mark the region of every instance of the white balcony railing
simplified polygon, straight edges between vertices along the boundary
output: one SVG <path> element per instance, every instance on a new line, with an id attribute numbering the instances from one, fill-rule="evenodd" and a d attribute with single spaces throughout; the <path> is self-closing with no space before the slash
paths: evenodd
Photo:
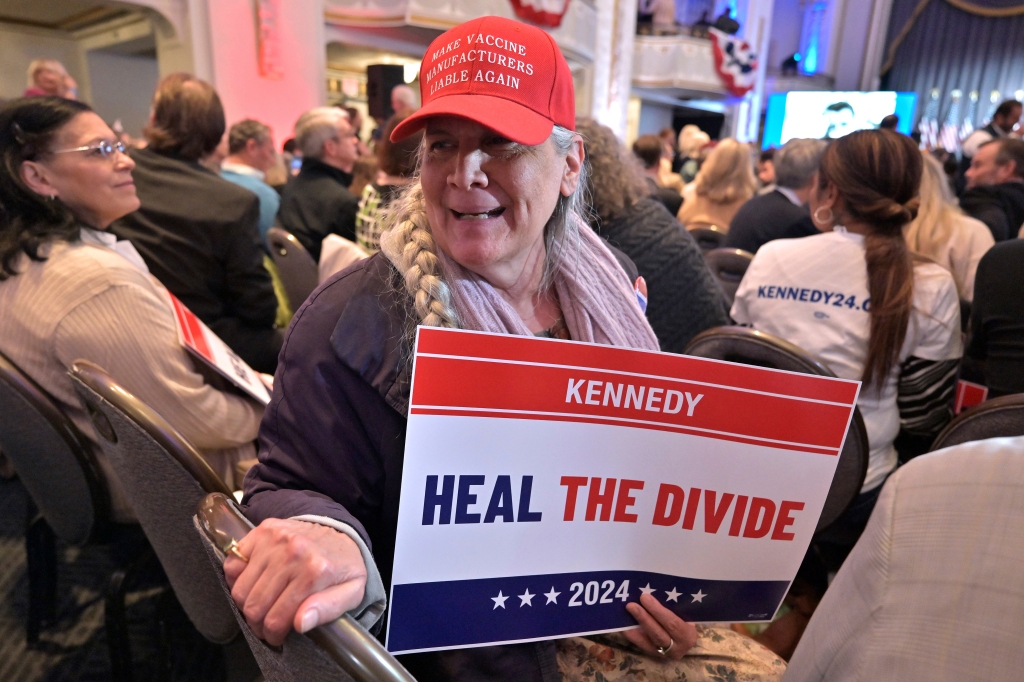
<path id="1" fill-rule="evenodd" d="M 710 40 L 681 35 L 669 36 L 637 36 L 634 48 L 633 73 L 633 85 L 642 88 L 675 89 L 687 91 L 691 93 L 722 96 L 726 91 L 714 67 L 712 48 Z"/>
<path id="2" fill-rule="evenodd" d="M 383 27 L 411 26 L 444 30 L 477 17 L 491 15 L 515 18 L 510 1 L 504 0 L 324 0 L 325 17 L 328 23 L 344 26 Z M 594 61 L 597 17 L 593 3 L 586 0 L 572 0 L 559 28 L 549 31 L 568 58 L 584 63 Z"/>

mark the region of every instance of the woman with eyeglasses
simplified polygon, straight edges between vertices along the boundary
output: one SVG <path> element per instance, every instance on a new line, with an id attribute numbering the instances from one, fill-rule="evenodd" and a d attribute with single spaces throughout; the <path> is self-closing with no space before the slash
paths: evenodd
<path id="1" fill-rule="evenodd" d="M 254 457 L 253 443 L 263 408 L 250 400 L 221 390 L 205 381 L 180 343 L 167 290 L 149 274 L 144 262 L 128 241 L 119 241 L 105 229 L 114 221 L 140 206 L 132 179 L 133 163 L 112 130 L 85 104 L 56 97 L 17 99 L 0 110 L 0 330 L 0 351 L 49 393 L 85 435 L 96 442 L 94 428 L 68 377 L 67 368 L 78 359 L 90 360 L 110 372 L 116 381 L 166 419 L 206 456 L 208 462 L 231 486 L 235 461 Z M 134 517 L 114 478 L 108 475 L 115 521 L 129 521 Z"/>

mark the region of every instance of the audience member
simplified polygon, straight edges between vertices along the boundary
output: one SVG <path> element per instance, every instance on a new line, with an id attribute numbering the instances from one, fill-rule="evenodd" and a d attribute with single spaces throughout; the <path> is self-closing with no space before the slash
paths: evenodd
<path id="1" fill-rule="evenodd" d="M 731 248 L 739 248 L 755 254 L 763 244 L 776 239 L 797 238 L 821 233 L 811 219 L 806 205 L 815 184 L 817 170 L 826 145 L 822 140 L 796 138 L 791 140 L 774 154 L 774 173 L 777 186 L 771 192 L 753 197 L 740 207 L 729 226 L 724 246 Z"/>
<path id="2" fill-rule="evenodd" d="M 969 302 L 973 300 L 975 275 L 980 259 L 995 244 L 992 235 L 985 224 L 964 214 L 957 204 L 941 164 L 928 153 L 923 153 L 924 164 L 920 192 L 920 204 L 917 217 L 903 229 L 908 245 L 913 252 L 930 258 L 950 271 L 956 284 L 960 299 Z"/>
<path id="3" fill-rule="evenodd" d="M 967 189 L 960 198 L 960 205 L 967 214 L 980 220 L 988 226 L 996 242 L 1015 238 L 1024 223 L 1024 140 L 1010 138 L 1002 138 L 984 144 L 979 148 L 966 172 Z"/>
<path id="4" fill-rule="evenodd" d="M 348 114 L 349 122 L 357 141 L 357 153 L 360 158 L 372 155 L 371 151 L 362 138 L 363 118 L 361 111 L 354 107 L 346 106 L 341 108 Z M 357 196 L 358 192 L 352 192 Z"/>
<path id="5" fill-rule="evenodd" d="M 557 337 L 610 345 L 657 350 L 657 341 L 638 304 L 624 256 L 620 259 L 583 221 L 584 156 L 581 137 L 573 133 L 575 108 L 569 68 L 550 40 L 538 27 L 489 16 L 472 28 L 497 36 L 512 36 L 536 57 L 533 67 L 552 91 L 541 109 L 514 89 L 500 98 L 476 92 L 472 82 L 448 86 L 427 97 L 424 107 L 393 130 L 395 141 L 425 126 L 425 152 L 418 176 L 387 211 L 381 251 L 325 283 L 290 328 L 273 402 L 261 431 L 261 461 L 246 479 L 245 511 L 258 525 L 238 547 L 249 563 L 230 555 L 223 566 L 234 597 L 257 636 L 277 646 L 293 628 L 304 631 L 350 612 L 368 627 L 380 618 L 391 579 L 409 390 L 410 352 L 415 324 L 532 336 Z M 423 653 L 401 659 L 412 675 L 421 680 L 533 680 L 571 678 L 592 654 L 593 639 L 575 638 Z M 681 678 L 704 666 L 702 658 L 684 656 L 698 640 L 698 631 L 647 594 L 624 608 L 644 626 L 615 635 L 642 678 Z M 778 674 L 782 664 L 765 649 L 745 649 L 740 656 Z M 699 644 L 713 649 L 725 638 L 708 629 Z M 426 55 L 455 40 L 448 32 L 438 37 Z M 722 676 L 737 676 L 731 663 L 720 663 Z M 275 585 L 273 594 L 253 586 Z M 422 64 L 424 74 L 432 65 L 429 55 Z"/>
<path id="6" fill-rule="evenodd" d="M 391 104 L 394 114 L 404 118 L 409 116 L 416 112 L 418 99 L 415 91 L 410 86 L 402 84 L 394 87 L 391 92 Z"/>
<path id="7" fill-rule="evenodd" d="M 111 231 L 134 244 L 155 276 L 256 371 L 273 373 L 283 338 L 282 331 L 274 327 L 277 303 L 270 276 L 263 264 L 263 252 L 258 228 L 260 205 L 256 195 L 216 175 L 199 164 L 200 159 L 210 154 L 222 139 L 225 128 L 223 108 L 215 90 L 209 84 L 187 74 L 170 74 L 159 83 L 153 101 L 151 119 L 144 133 L 149 143 L 146 149 L 129 151 L 136 165 L 133 175 L 142 207 L 111 225 Z"/>
<path id="8" fill-rule="evenodd" d="M 971 315 L 969 339 L 967 354 L 980 368 L 991 397 L 1014 393 L 1024 393 L 1024 240 L 1015 239 L 994 246 L 983 256 L 978 264 Z"/>
<path id="9" fill-rule="evenodd" d="M 77 85 L 73 78 L 69 75 L 61 62 L 53 59 L 36 59 L 31 62 L 27 74 L 27 88 L 22 96 L 56 96 L 71 99 L 77 99 Z"/>
<path id="10" fill-rule="evenodd" d="M 775 149 L 771 148 L 761 152 L 759 156 L 756 175 L 760 184 L 758 194 L 768 194 L 776 188 Z"/>
<path id="11" fill-rule="evenodd" d="M 694 195 L 692 200 L 684 194 L 684 203 L 678 214 L 678 219 L 684 226 L 694 223 L 707 223 L 727 231 L 737 210 L 756 193 L 757 182 L 753 172 L 749 146 L 728 138 L 718 143 L 701 166 L 694 181 Z"/>
<path id="12" fill-rule="evenodd" d="M 352 176 L 352 182 L 348 189 L 353 196 L 361 196 L 366 186 L 370 184 L 376 179 L 378 171 L 378 164 L 374 157 L 358 158 L 353 165 Z"/>
<path id="13" fill-rule="evenodd" d="M 899 124 L 899 116 L 895 114 L 890 114 L 882 118 L 879 124 L 879 129 L 884 129 L 891 130 L 895 132 Z"/>
<path id="14" fill-rule="evenodd" d="M 233 125 L 228 134 L 228 148 L 229 154 L 221 164 L 221 177 L 253 192 L 259 199 L 260 212 L 259 223 L 259 232 L 264 244 L 270 228 L 273 227 L 280 205 L 280 195 L 266 181 L 266 174 L 277 164 L 278 160 L 271 129 L 267 125 L 252 119 L 246 119 Z"/>
<path id="15" fill-rule="evenodd" d="M 226 159 L 229 154 L 228 141 L 227 136 L 223 135 L 221 139 L 212 151 L 199 159 L 199 164 L 214 173 L 220 176 L 222 162 Z"/>
<path id="16" fill-rule="evenodd" d="M 864 382 L 858 400 L 870 444 L 870 462 L 861 493 L 843 516 L 817 539 L 819 547 L 832 547 L 833 565 L 844 557 L 864 528 L 883 482 L 898 464 L 894 442 L 901 430 L 928 446 L 952 415 L 952 401 L 962 349 L 958 297 L 953 277 L 943 267 L 910 253 L 901 230 L 915 216 L 922 171 L 922 156 L 909 138 L 890 131 L 868 130 L 853 132 L 830 143 L 822 157 L 817 181 L 809 197 L 813 218 L 824 234 L 791 240 L 777 240 L 764 245 L 755 256 L 738 289 L 731 315 L 736 321 L 783 338 L 808 351 L 839 377 Z"/>
<path id="17" fill-rule="evenodd" d="M 1022 102 L 1015 100 L 1005 100 L 998 105 L 990 122 L 981 128 L 973 132 L 965 138 L 961 146 L 965 172 L 970 166 L 973 158 L 982 146 L 991 141 L 1007 137 L 1014 129 L 1022 116 Z"/>
<path id="18" fill-rule="evenodd" d="M 580 118 L 576 120 L 577 130 L 583 137 L 588 166 L 587 189 L 593 205 L 591 226 L 612 245 L 620 249 L 633 261 L 648 287 L 647 317 L 663 351 L 680 353 L 694 336 L 708 328 L 728 324 L 727 305 L 695 241 L 648 191 L 649 176 L 645 177 L 635 161 L 610 129 L 589 118 Z M 644 136 L 641 148 L 651 150 L 650 155 L 660 154 L 661 143 L 656 136 Z"/>
<path id="19" fill-rule="evenodd" d="M 310 110 L 300 116 L 295 127 L 295 137 L 302 154 L 302 167 L 300 173 L 288 183 L 283 193 L 279 217 L 282 226 L 296 237 L 315 260 L 319 259 L 322 241 L 329 234 L 337 234 L 351 241 L 355 241 L 355 216 L 359 201 L 348 189 L 352 182 L 352 171 L 357 157 L 356 140 L 345 112 L 336 108 L 324 107 Z"/>
<path id="20" fill-rule="evenodd" d="M 703 149 L 710 143 L 710 136 L 695 125 L 689 124 L 681 129 L 678 138 L 678 163 L 673 163 L 673 171 L 680 175 L 684 183 L 689 183 L 694 180 L 704 157 Z"/>
<path id="21" fill-rule="evenodd" d="M 1024 574 L 1020 569 L 1024 539 L 1024 437 L 972 441 L 942 450 L 911 462 L 895 473 L 885 485 L 864 535 L 832 582 L 810 622 L 784 676 L 786 682 L 848 682 L 870 680 L 898 680 L 902 682 L 960 682 L 964 680 L 1017 680 L 1024 662 L 1018 627 L 1024 607 Z"/>
<path id="22" fill-rule="evenodd" d="M 646 183 L 650 194 L 663 204 L 673 217 L 677 214 L 682 204 L 682 197 L 677 190 L 661 186 L 658 181 L 661 168 L 661 162 L 665 152 L 665 147 L 661 138 L 653 135 L 646 135 L 638 138 L 632 148 L 635 155 L 641 162 Z"/>
<path id="23" fill-rule="evenodd" d="M 391 133 L 406 117 L 395 115 L 385 124 L 381 141 L 377 144 L 376 152 L 379 168 L 378 176 L 375 181 L 364 188 L 360 199 L 356 222 L 356 240 L 359 246 L 372 255 L 380 249 L 380 220 L 381 214 L 410 181 L 416 170 L 418 155 L 422 140 L 422 132 L 417 132 L 397 142 L 391 142 Z"/>
<path id="24" fill-rule="evenodd" d="M 38 97 L 11 102 L 0 114 L 0 264 L 0 350 L 53 397 L 84 435 L 97 444 L 96 431 L 68 376 L 69 365 L 80 358 L 101 365 L 123 387 L 151 407 L 203 453 L 209 463 L 231 486 L 235 461 L 255 457 L 253 442 L 263 410 L 258 404 L 206 381 L 179 340 L 167 290 L 146 270 L 146 264 L 132 246 L 106 231 L 111 222 L 140 206 L 132 179 L 133 163 L 110 128 L 87 105 L 54 97 Z M 127 522 L 135 518 L 121 488 L 97 445 L 94 449 L 111 488 L 114 520 Z"/>

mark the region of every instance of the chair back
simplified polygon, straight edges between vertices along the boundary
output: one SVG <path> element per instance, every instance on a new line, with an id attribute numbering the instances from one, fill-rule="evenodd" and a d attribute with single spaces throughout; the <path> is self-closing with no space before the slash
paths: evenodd
<path id="1" fill-rule="evenodd" d="M 730 326 L 709 329 L 695 337 L 685 349 L 684 354 L 781 370 L 830 377 L 836 377 L 831 371 L 810 354 L 792 343 L 766 333 L 747 328 Z M 866 477 L 870 450 L 865 426 L 860 410 L 856 408 L 816 530 L 820 532 L 841 516 L 858 495 Z"/>
<path id="2" fill-rule="evenodd" d="M 109 520 L 109 493 L 102 471 L 93 455 L 88 441 L 45 391 L 4 355 L 0 355 L 0 446 L 12 462 L 21 480 L 46 522 L 63 541 L 73 545 L 83 545 Z"/>
<path id="3" fill-rule="evenodd" d="M 716 248 L 704 254 L 708 266 L 731 306 L 734 300 L 737 289 L 753 257 L 751 253 L 740 249 L 726 248 Z"/>
<path id="4" fill-rule="evenodd" d="M 687 230 L 696 241 L 703 253 L 707 253 L 715 249 L 724 247 L 726 235 L 726 231 L 716 225 L 708 223 L 691 223 L 686 226 Z"/>
<path id="5" fill-rule="evenodd" d="M 223 575 L 224 550 L 241 540 L 253 527 L 229 497 L 212 493 L 199 504 L 194 521 L 194 528 L 202 540 L 209 559 L 211 572 L 215 574 L 260 667 L 268 682 L 305 682 L 309 680 L 354 680 L 358 682 L 416 682 L 395 658 L 347 614 L 333 623 L 322 625 L 303 635 L 291 631 L 281 647 L 272 649 L 254 635 L 235 605 Z"/>
<path id="6" fill-rule="evenodd" d="M 933 451 L 971 441 L 1002 437 L 1024 436 L 1024 394 L 1012 394 L 988 400 L 965 411 L 948 424 L 938 436 L 932 446 Z"/>
<path id="7" fill-rule="evenodd" d="M 267 240 L 269 244 L 271 256 L 276 266 L 288 298 L 291 310 L 295 312 L 318 285 L 318 265 L 310 254 L 292 234 L 278 227 L 272 227 L 268 232 Z"/>
<path id="8" fill-rule="evenodd" d="M 104 370 L 93 364 L 81 360 L 74 363 L 69 373 L 77 391 L 87 406 L 105 453 L 183 608 L 196 628 L 210 641 L 226 644 L 239 632 L 234 616 L 222 597 L 219 585 L 206 568 L 205 550 L 191 527 L 195 506 L 210 492 L 232 493 L 229 488 L 192 446 L 159 415 L 114 381 Z"/>

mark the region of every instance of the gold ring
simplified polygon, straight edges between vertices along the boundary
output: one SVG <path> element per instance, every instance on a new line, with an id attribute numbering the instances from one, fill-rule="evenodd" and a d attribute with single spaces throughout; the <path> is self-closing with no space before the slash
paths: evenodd
<path id="1" fill-rule="evenodd" d="M 670 636 L 670 644 L 666 647 L 656 647 L 656 651 L 663 656 L 667 656 L 668 652 L 671 650 L 674 645 L 674 640 L 673 641 Z"/>
<path id="2" fill-rule="evenodd" d="M 237 542 L 233 538 L 230 544 L 227 549 L 227 552 L 232 554 L 243 561 L 249 563 L 249 558 L 242 553 L 238 548 Z"/>

